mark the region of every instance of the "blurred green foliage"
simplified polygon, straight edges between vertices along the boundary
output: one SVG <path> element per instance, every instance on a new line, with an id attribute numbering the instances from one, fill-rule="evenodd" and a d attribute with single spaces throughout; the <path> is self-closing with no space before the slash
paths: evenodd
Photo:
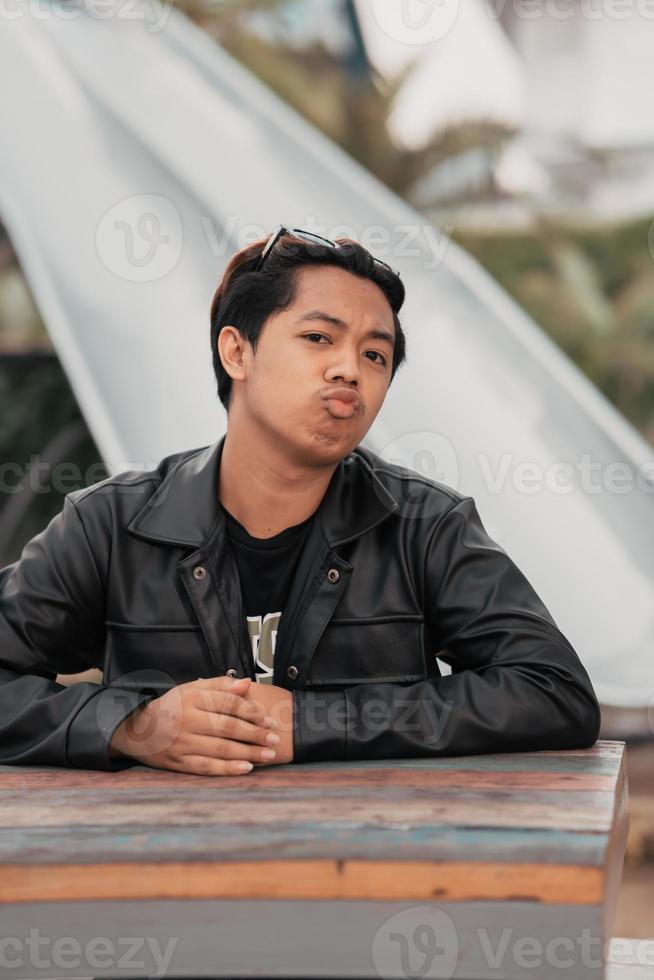
<path id="1" fill-rule="evenodd" d="M 77 402 L 59 361 L 54 354 L 43 353 L 35 355 L 0 355 L 0 566 L 18 557 L 24 544 L 61 510 L 65 493 L 102 479 L 106 474 L 94 441 L 81 415 Z"/>
<path id="2" fill-rule="evenodd" d="M 339 60 L 319 39 L 301 48 L 290 48 L 275 38 L 272 28 L 270 37 L 252 28 L 251 15 L 264 12 L 283 19 L 289 0 L 177 0 L 177 6 L 234 57 L 292 107 L 393 190 L 404 197 L 416 181 L 440 162 L 456 153 L 482 146 L 499 153 L 504 141 L 516 131 L 499 121 L 488 119 L 468 120 L 437 133 L 419 153 L 398 145 L 388 136 L 387 123 L 396 95 L 409 73 L 409 67 L 390 81 L 382 77 L 370 65 L 364 73 L 348 71 L 345 57 Z"/>
<path id="3" fill-rule="evenodd" d="M 654 258 L 647 247 L 653 221 L 649 219 L 616 226 L 579 227 L 543 221 L 532 234 L 455 232 L 456 240 L 479 260 L 548 333 L 649 441 L 654 445 Z"/>

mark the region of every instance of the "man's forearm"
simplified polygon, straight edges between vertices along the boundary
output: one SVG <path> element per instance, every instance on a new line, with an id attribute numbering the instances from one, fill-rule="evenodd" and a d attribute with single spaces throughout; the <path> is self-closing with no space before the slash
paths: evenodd
<path id="1" fill-rule="evenodd" d="M 109 754 L 109 738 L 116 726 L 142 702 L 152 696 L 87 682 L 65 686 L 42 676 L 18 672 L 0 667 L 0 762 L 6 764 L 68 766 L 74 768 L 113 769 L 112 758 L 118 764 L 123 758 Z"/>
<path id="2" fill-rule="evenodd" d="M 601 715 L 594 693 L 577 674 L 566 650 L 561 648 L 558 664 L 556 650 L 548 649 L 548 665 L 491 666 L 480 672 L 469 670 L 412 684 L 374 683 L 353 685 L 340 692 L 294 691 L 296 725 L 295 762 L 480 754 L 498 752 L 591 747 L 598 737 Z"/>

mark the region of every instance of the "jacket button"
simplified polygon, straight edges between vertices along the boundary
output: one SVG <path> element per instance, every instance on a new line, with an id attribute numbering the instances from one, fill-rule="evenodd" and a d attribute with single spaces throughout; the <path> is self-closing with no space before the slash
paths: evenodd
<path id="1" fill-rule="evenodd" d="M 293 680 L 297 679 L 299 672 L 296 666 L 292 665 L 287 668 L 286 674 L 289 679 Z"/>
<path id="2" fill-rule="evenodd" d="M 202 566 L 196 566 L 193 570 L 193 575 L 196 580 L 203 580 L 206 576 L 207 573 L 205 568 Z"/>
<path id="3" fill-rule="evenodd" d="M 338 581 L 340 577 L 340 574 L 338 570 L 334 568 L 328 570 L 327 576 L 328 580 L 332 583 L 334 583 Z"/>
<path id="4" fill-rule="evenodd" d="M 238 676 L 238 672 L 236 668 L 228 668 L 226 672 L 226 676 L 231 677 L 236 677 Z"/>

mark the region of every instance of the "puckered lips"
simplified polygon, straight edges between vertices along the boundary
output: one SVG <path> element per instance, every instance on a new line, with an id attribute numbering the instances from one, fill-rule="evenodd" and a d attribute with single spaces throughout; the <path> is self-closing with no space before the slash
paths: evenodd
<path id="1" fill-rule="evenodd" d="M 359 394 L 354 389 L 343 387 L 340 388 L 332 389 L 322 395 L 327 409 L 333 417 L 345 419 L 351 417 L 361 409 L 361 399 Z"/>

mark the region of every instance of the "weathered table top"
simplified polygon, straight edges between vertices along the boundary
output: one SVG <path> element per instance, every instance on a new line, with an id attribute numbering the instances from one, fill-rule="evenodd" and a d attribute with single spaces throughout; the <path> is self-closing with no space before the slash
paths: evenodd
<path id="1" fill-rule="evenodd" d="M 576 979 L 603 976 L 622 867 L 627 829 L 627 793 L 623 742 L 601 740 L 588 750 L 263 767 L 243 777 L 203 777 L 137 767 L 119 773 L 0 765 L 0 914 L 20 936 L 21 923 L 40 921 L 54 934 L 72 915 L 78 930 L 65 935 L 106 935 L 108 921 L 117 929 L 135 925 L 179 938 L 168 975 L 404 976 L 398 957 L 412 958 L 411 944 L 427 925 L 440 939 L 428 977 L 529 977 L 530 940 L 556 946 L 555 960 L 573 956 Z M 537 977 L 561 976 L 561 963 L 543 962 Z M 112 966 L 113 975 L 149 975 Z M 9 971 L 14 977 L 38 975 L 33 970 Z M 511 932 L 508 955 L 501 944 L 507 929 Z"/>

